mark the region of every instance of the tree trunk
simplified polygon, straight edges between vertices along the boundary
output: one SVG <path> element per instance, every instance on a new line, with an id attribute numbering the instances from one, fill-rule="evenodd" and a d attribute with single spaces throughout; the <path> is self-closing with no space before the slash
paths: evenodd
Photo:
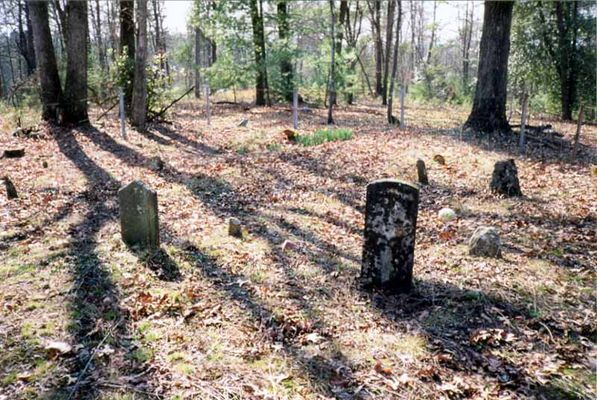
<path id="1" fill-rule="evenodd" d="M 283 98 L 288 102 L 292 101 L 293 89 L 293 77 L 292 64 L 288 50 L 285 51 L 280 62 L 280 68 L 282 79 Z M 280 41 L 283 42 L 284 49 L 288 49 L 289 33 L 289 27 L 287 5 L 287 1 L 279 1 L 277 5 L 277 13 L 279 37 Z"/>
<path id="2" fill-rule="evenodd" d="M 334 104 L 331 100 L 333 95 L 335 98 L 335 91 L 336 93 L 335 84 L 336 84 L 335 79 L 335 58 L 336 50 L 335 52 L 336 41 L 334 40 L 335 34 L 335 19 L 334 4 L 334 0 L 329 1 L 331 16 L 331 36 L 332 40 L 331 59 L 329 79 L 329 83 L 328 87 L 329 93 L 327 124 L 334 124 L 333 113 L 333 108 Z"/>
<path id="3" fill-rule="evenodd" d="M 66 7 L 66 25 L 65 30 L 67 61 L 63 108 L 64 110 L 64 122 L 77 124 L 88 121 L 87 108 L 87 49 L 88 27 L 88 13 L 86 1 L 73 0 L 69 0 Z"/>
<path id="4" fill-rule="evenodd" d="M 42 118 L 47 121 L 57 121 L 58 117 L 57 112 L 62 95 L 61 90 L 60 82 L 48 19 L 48 4 L 45 2 L 30 0 L 29 5 L 32 23 L 35 53 L 37 62 L 41 89 L 41 98 L 43 107 L 42 114 Z"/>
<path id="5" fill-rule="evenodd" d="M 570 34 L 571 30 L 575 30 L 575 26 L 571 26 L 570 16 L 571 12 L 576 14 L 576 9 L 572 9 L 572 3 L 565 3 L 558 0 L 555 4 L 556 22 L 557 26 L 559 47 L 559 71 L 561 94 L 561 116 L 563 120 L 572 121 L 572 112 L 576 94 L 575 60 L 576 46 L 575 40 L 571 40 Z"/>
<path id="6" fill-rule="evenodd" d="M 400 33 L 402 18 L 402 5 L 401 1 L 398 1 L 398 18 L 396 26 L 396 35 L 394 48 L 393 53 L 393 63 L 390 81 L 390 85 L 388 93 L 387 118 L 389 124 L 395 124 L 399 122 L 397 118 L 392 115 L 392 112 L 395 82 L 397 73 L 399 60 L 399 56 L 398 52 L 400 43 Z"/>
<path id="7" fill-rule="evenodd" d="M 195 60 L 195 86 L 194 90 L 195 98 L 200 98 L 201 88 L 201 78 L 200 74 L 201 62 L 201 31 L 197 26 L 194 30 L 195 38 L 195 54 L 194 52 Z"/>
<path id="8" fill-rule="evenodd" d="M 145 70 L 147 58 L 147 0 L 137 0 L 137 16 L 138 30 L 135 55 L 134 82 L 133 86 L 132 107 L 131 117 L 132 116 L 132 124 L 141 129 L 145 128 L 147 117 L 147 99 L 146 72 Z"/>
<path id="9" fill-rule="evenodd" d="M 124 82 L 123 89 L 125 100 L 125 106 L 128 112 L 130 112 L 132 103 L 133 84 L 135 73 L 135 34 L 134 11 L 134 4 L 133 0 L 122 0 L 120 3 L 120 13 L 119 17 L 120 21 L 120 37 L 119 52 L 122 57 L 123 54 L 126 58 L 124 69 Z"/>
<path id="10" fill-rule="evenodd" d="M 96 19 L 95 17 L 97 23 L 96 28 L 96 36 L 98 47 L 98 53 L 99 63 L 101 68 L 104 73 L 107 69 L 107 63 L 106 59 L 105 50 L 103 43 L 101 31 L 101 27 L 100 4 L 99 0 L 95 0 L 96 10 Z"/>
<path id="11" fill-rule="evenodd" d="M 383 75 L 382 100 L 382 105 L 387 105 L 388 94 L 388 90 L 389 68 L 391 59 L 390 55 L 392 47 L 393 35 L 394 17 L 396 4 L 396 0 L 388 0 L 387 12 L 386 35 L 384 66 Z"/>
<path id="12" fill-rule="evenodd" d="M 470 50 L 472 35 L 474 12 L 474 3 L 467 2 L 465 13 L 465 17 L 464 26 L 462 30 L 462 84 L 464 93 L 467 94 L 469 93 L 469 82 L 470 60 Z M 470 12 L 468 11 L 470 6 Z"/>
<path id="13" fill-rule="evenodd" d="M 24 25 L 30 26 L 28 19 L 28 13 L 26 7 L 19 0 L 18 5 L 18 30 L 19 38 L 17 42 L 19 51 L 24 58 L 27 70 L 26 76 L 30 76 L 34 72 L 35 68 L 35 60 L 34 56 L 30 52 L 30 47 L 28 43 L 28 36 L 25 32 Z M 23 16 L 23 11 L 25 11 L 25 16 Z"/>
<path id="14" fill-rule="evenodd" d="M 478 77 L 472 111 L 465 124 L 465 128 L 470 128 L 476 131 L 487 133 L 500 132 L 511 132 L 506 116 L 507 82 L 507 71 L 510 46 L 510 33 L 512 17 L 513 1 L 503 2 L 485 1 L 484 22 L 480 47 L 480 58 L 478 72 Z"/>
<path id="15" fill-rule="evenodd" d="M 437 1 L 434 1 L 434 5 L 432 21 L 431 28 L 431 35 L 427 54 L 426 58 L 424 62 L 424 76 L 428 94 L 429 98 L 432 98 L 432 77 L 429 71 L 429 68 L 431 64 L 434 44 L 435 44 L 436 28 L 436 19 L 437 5 Z"/>
<path id="16" fill-rule="evenodd" d="M 35 60 L 35 55 L 32 24 L 28 2 L 25 2 L 25 12 L 27 28 L 26 36 L 27 46 L 28 59 L 31 63 L 31 67 L 34 72 L 37 66 L 36 58 Z"/>
<path id="17" fill-rule="evenodd" d="M 381 35 L 381 1 L 373 0 L 374 4 L 370 9 L 372 17 L 372 26 L 374 38 L 375 66 L 375 92 L 376 96 L 381 96 L 383 91 L 382 73 L 383 67 L 383 45 Z"/>
<path id="18" fill-rule="evenodd" d="M 251 17 L 252 23 L 255 60 L 257 71 L 255 91 L 256 89 L 256 106 L 263 106 L 267 105 L 267 93 L 268 89 L 267 84 L 267 74 L 265 62 L 265 52 L 264 33 L 263 16 L 259 10 L 257 0 L 250 0 Z"/>

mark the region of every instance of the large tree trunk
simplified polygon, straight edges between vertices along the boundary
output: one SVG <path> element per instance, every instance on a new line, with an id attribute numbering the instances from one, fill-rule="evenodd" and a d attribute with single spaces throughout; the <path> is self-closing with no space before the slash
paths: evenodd
<path id="1" fill-rule="evenodd" d="M 67 64 L 63 106 L 64 110 L 64 122 L 68 122 L 78 124 L 88 120 L 87 109 L 87 52 L 88 30 L 88 14 L 86 1 L 73 0 L 69 0 L 66 7 L 66 25 L 65 29 L 66 41 Z"/>
<path id="2" fill-rule="evenodd" d="M 120 3 L 120 38 L 119 53 L 126 56 L 125 70 L 124 72 L 125 76 L 123 88 L 126 109 L 130 112 L 132 103 L 132 97 L 135 66 L 135 34 L 134 11 L 134 4 L 133 0 L 122 0 Z"/>
<path id="3" fill-rule="evenodd" d="M 394 17 L 396 4 L 396 0 L 388 0 L 387 12 L 386 35 L 384 67 L 383 74 L 382 101 L 382 105 L 387 105 L 388 91 L 389 67 L 391 59 L 390 55 L 392 47 L 393 35 Z"/>
<path id="4" fill-rule="evenodd" d="M 513 7 L 514 3 L 510 2 L 485 1 L 484 22 L 480 46 L 480 57 L 476 90 L 472 111 L 465 124 L 465 128 L 470 128 L 476 131 L 488 133 L 497 132 L 511 132 L 506 116 L 507 82 L 507 71 L 510 46 L 510 33 Z"/>
<path id="5" fill-rule="evenodd" d="M 289 51 L 286 50 L 280 62 L 280 68 L 282 79 L 283 95 L 284 99 L 288 102 L 292 101 L 293 87 L 293 77 L 292 64 L 290 58 Z M 284 48 L 288 49 L 289 33 L 289 28 L 287 4 L 287 1 L 279 1 L 277 5 L 277 13 L 279 37 L 284 44 Z"/>
<path id="6" fill-rule="evenodd" d="M 59 104 L 62 96 L 60 82 L 48 19 L 48 3 L 32 0 L 28 3 L 30 11 L 32 23 L 34 44 L 41 89 L 41 98 L 43 107 L 42 114 L 42 118 L 47 121 L 57 121 Z"/>
<path id="7" fill-rule="evenodd" d="M 265 56 L 264 27 L 263 20 L 263 16 L 260 12 L 258 5 L 257 0 L 251 0 L 250 3 L 253 37 L 255 60 L 257 71 L 255 91 L 256 89 L 256 106 L 263 106 L 267 105 L 268 92 L 266 63 Z"/>
<path id="8" fill-rule="evenodd" d="M 147 0 L 137 0 L 137 18 L 138 30 L 136 46 L 135 59 L 134 78 L 131 117 L 133 125 L 141 129 L 145 128 L 147 117 L 147 97 L 146 74 L 145 70 L 147 58 Z"/>
<path id="9" fill-rule="evenodd" d="M 19 39 L 17 43 L 19 50 L 25 61 L 27 70 L 27 76 L 31 75 L 35 70 L 35 61 L 34 52 L 31 52 L 32 44 L 30 41 L 30 23 L 29 14 L 26 2 L 24 6 L 19 0 L 18 7 L 18 25 Z M 29 31 L 26 33 L 24 29 L 25 24 Z"/>

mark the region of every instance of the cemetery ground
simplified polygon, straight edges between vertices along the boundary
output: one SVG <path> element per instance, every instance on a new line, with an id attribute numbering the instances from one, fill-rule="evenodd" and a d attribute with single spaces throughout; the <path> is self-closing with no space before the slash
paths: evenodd
<path id="1" fill-rule="evenodd" d="M 122 140 L 114 113 L 98 121 L 99 111 L 93 113 L 91 126 L 72 130 L 42 126 L 40 138 L 14 138 L 3 125 L 0 149 L 25 148 L 25 157 L 0 159 L 0 170 L 13 181 L 20 197 L 8 201 L 4 189 L 0 196 L 0 399 L 155 399 L 308 399 L 595 398 L 595 257 L 597 250 L 595 147 L 597 128 L 584 126 L 580 156 L 530 142 L 525 158 L 517 154 L 517 144 L 489 143 L 453 129 L 465 120 L 468 109 L 425 106 L 407 107 L 407 129 L 389 128 L 384 122 L 384 109 L 370 104 L 338 108 L 334 114 L 339 127 L 352 129 L 353 138 L 310 147 L 289 141 L 284 132 L 292 123 L 289 107 L 257 108 L 216 104 L 209 128 L 199 102 L 177 103 L 167 121 L 153 125 L 144 133 L 128 130 L 128 141 Z M 426 162 L 430 184 L 421 186 L 412 294 L 395 295 L 364 289 L 359 285 L 366 183 L 380 178 L 397 178 L 416 182 L 416 159 Z M 141 180 L 158 193 L 161 250 L 151 253 L 130 249 L 121 241 L 117 190 L 133 180 Z M 515 158 L 524 197 L 506 198 L 490 194 L 489 183 L 495 161 Z M 503 243 L 501 259 L 468 256 L 467 239 L 482 224 L 498 227 Z M 300 134 L 325 128 L 325 109 L 302 112 Z M 243 238 L 228 235 L 228 219 L 237 218 L 242 224 Z M 457 219 L 444 223 L 436 215 L 444 206 L 456 210 Z M 576 126 L 554 122 L 556 130 L 572 138 Z M 445 166 L 432 160 L 437 154 L 444 156 Z"/>

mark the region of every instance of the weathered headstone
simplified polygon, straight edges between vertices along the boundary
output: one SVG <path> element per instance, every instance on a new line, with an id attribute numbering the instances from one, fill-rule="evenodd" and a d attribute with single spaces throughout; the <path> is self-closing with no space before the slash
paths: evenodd
<path id="1" fill-rule="evenodd" d="M 370 183 L 367 187 L 364 242 L 361 277 L 366 286 L 372 286 L 395 292 L 409 292 L 412 286 L 412 273 L 414 258 L 415 237 L 419 198 L 419 190 L 413 185 L 396 180 L 386 179 Z"/>
<path id="2" fill-rule="evenodd" d="M 475 230 L 469 241 L 469 254 L 475 256 L 490 257 L 497 258 L 501 257 L 501 242 L 498 231 L 494 228 L 485 226 L 484 227 L 480 227 Z"/>
<path id="3" fill-rule="evenodd" d="M 419 183 L 426 185 L 429 184 L 426 168 L 426 166 L 423 160 L 419 159 L 418 161 L 417 159 L 416 165 L 418 176 Z"/>
<path id="4" fill-rule="evenodd" d="M 139 181 L 134 181 L 118 190 L 118 194 L 120 209 L 121 233 L 123 241 L 130 246 L 137 246 L 141 248 L 155 248 L 159 247 L 159 230 L 158 215 L 157 194 Z"/>
<path id="5" fill-rule="evenodd" d="M 235 218 L 230 218 L 229 221 L 228 233 L 229 235 L 234 237 L 241 238 L 243 237 L 242 226 L 241 222 L 239 219 Z"/>
<path id="6" fill-rule="evenodd" d="M 499 161 L 495 163 L 494 169 L 490 186 L 491 192 L 495 194 L 500 194 L 512 197 L 515 196 L 522 196 L 518 177 L 517 168 L 513 159 L 508 159 L 510 160 Z"/>
<path id="7" fill-rule="evenodd" d="M 9 178 L 10 177 L 6 176 L 2 178 L 4 182 L 6 189 L 7 194 L 7 198 L 10 200 L 18 198 L 18 194 L 16 188 L 13 183 Z"/>

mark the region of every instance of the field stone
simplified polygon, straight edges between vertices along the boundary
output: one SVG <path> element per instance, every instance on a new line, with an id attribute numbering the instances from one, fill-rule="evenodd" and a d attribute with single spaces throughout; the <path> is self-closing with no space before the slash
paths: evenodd
<path id="1" fill-rule="evenodd" d="M 435 154 L 433 158 L 434 161 L 441 165 L 445 165 L 446 163 L 446 161 L 444 157 L 440 154 Z"/>
<path id="2" fill-rule="evenodd" d="M 487 226 L 476 228 L 469 241 L 469 255 L 487 257 L 497 258 L 501 257 L 501 242 L 499 234 L 496 228 Z"/>
<path id="3" fill-rule="evenodd" d="M 120 211 L 121 233 L 123 241 L 129 246 L 137 246 L 141 248 L 149 248 L 153 249 L 159 247 L 159 232 L 158 211 L 157 196 L 156 192 L 150 189 L 143 183 L 139 181 L 134 181 L 129 184 L 121 188 L 118 192 Z"/>
<path id="4" fill-rule="evenodd" d="M 4 150 L 3 157 L 6 158 L 19 158 L 24 156 L 25 154 L 25 149 L 21 148 L 19 149 L 10 149 Z"/>
<path id="5" fill-rule="evenodd" d="M 163 161 L 160 157 L 156 156 L 150 159 L 149 164 L 150 169 L 157 172 L 162 170 L 164 166 L 164 162 Z"/>
<path id="6" fill-rule="evenodd" d="M 447 208 L 443 208 L 438 212 L 438 216 L 442 222 L 448 222 L 455 219 L 457 216 L 456 212 L 453 209 L 445 207 Z"/>
<path id="7" fill-rule="evenodd" d="M 364 239 L 361 278 L 366 286 L 371 286 L 393 292 L 409 292 L 412 287 L 412 273 L 414 258 L 415 237 L 419 198 L 419 191 L 414 185 L 396 180 L 388 179 L 382 179 L 371 183 L 367 186 Z"/>
<path id="8" fill-rule="evenodd" d="M 519 181 L 517 168 L 513 159 L 509 159 L 507 160 L 499 161 L 495 163 L 492 179 L 490 185 L 491 193 L 505 195 L 511 197 L 518 196 L 522 196 L 522 194 Z"/>
<path id="9" fill-rule="evenodd" d="M 229 235 L 234 237 L 241 238 L 243 237 L 242 226 L 241 222 L 239 219 L 235 218 L 230 218 L 229 220 L 228 233 Z"/>

